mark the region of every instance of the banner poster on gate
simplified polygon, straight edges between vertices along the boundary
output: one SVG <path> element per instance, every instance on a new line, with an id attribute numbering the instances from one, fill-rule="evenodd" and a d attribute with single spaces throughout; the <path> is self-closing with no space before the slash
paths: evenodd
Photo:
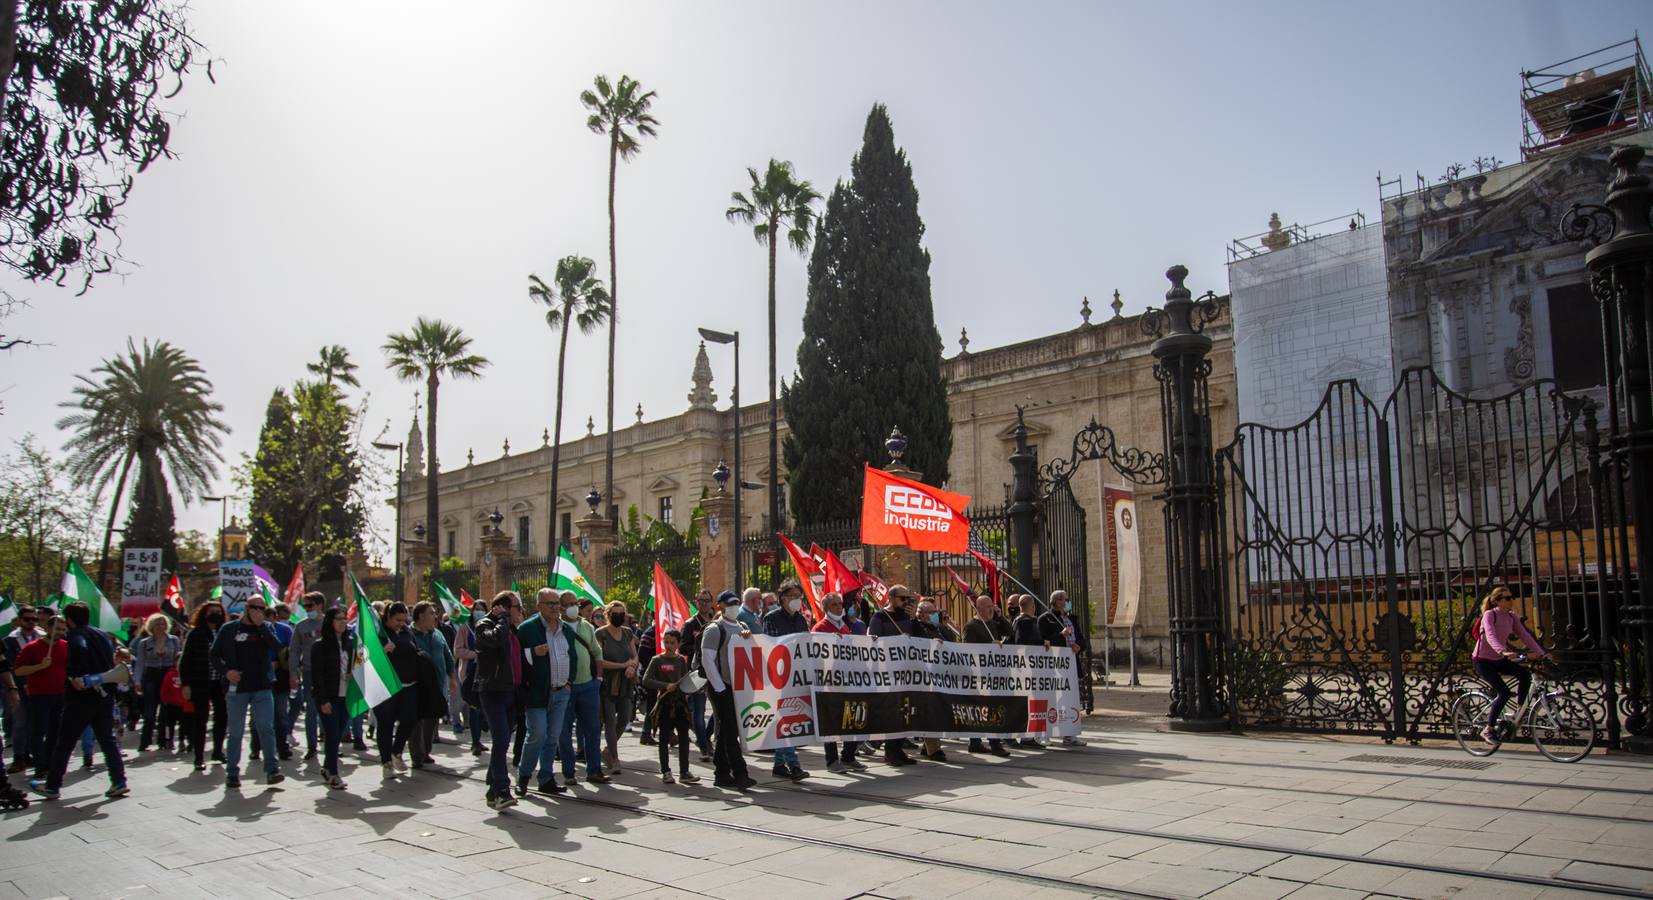
<path id="1" fill-rule="evenodd" d="M 908 737 L 987 738 L 1065 737 L 1079 735 L 1081 711 L 1076 661 L 1071 648 L 945 642 L 919 638 L 809 633 L 777 637 L 749 635 L 731 641 L 731 677 L 741 736 L 748 751 L 807 745 L 830 740 L 876 740 Z"/>
<path id="2" fill-rule="evenodd" d="M 240 613 L 246 600 L 258 592 L 258 581 L 251 561 L 220 562 L 220 585 L 222 593 L 222 601 L 228 614 L 235 615 Z"/>
<path id="3" fill-rule="evenodd" d="M 1106 485 L 1103 491 L 1106 516 L 1110 595 L 1108 599 L 1107 621 L 1110 625 L 1126 627 L 1136 625 L 1139 610 L 1141 583 L 1141 560 L 1137 508 L 1133 490 Z"/>

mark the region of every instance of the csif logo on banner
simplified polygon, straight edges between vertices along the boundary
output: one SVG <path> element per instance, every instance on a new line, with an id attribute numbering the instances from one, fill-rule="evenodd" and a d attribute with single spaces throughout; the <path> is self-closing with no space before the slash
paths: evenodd
<path id="1" fill-rule="evenodd" d="M 891 484 L 885 486 L 885 500 L 884 524 L 911 530 L 944 532 L 950 530 L 955 514 L 952 510 L 924 492 L 901 485 Z"/>

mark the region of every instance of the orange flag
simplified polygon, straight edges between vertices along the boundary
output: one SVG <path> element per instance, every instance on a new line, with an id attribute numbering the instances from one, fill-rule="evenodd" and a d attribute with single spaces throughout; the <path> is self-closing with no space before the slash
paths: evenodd
<path id="1" fill-rule="evenodd" d="M 776 536 L 784 546 L 797 572 L 800 584 L 809 603 L 816 621 L 820 620 L 823 614 L 814 578 L 821 575 L 820 567 L 813 558 L 806 554 L 794 543 L 778 532 Z"/>
<path id="2" fill-rule="evenodd" d="M 668 630 L 676 630 L 680 632 L 690 617 L 688 601 L 656 560 L 653 572 L 653 593 L 655 612 L 656 653 L 664 653 L 663 637 Z"/>
<path id="3" fill-rule="evenodd" d="M 899 477 L 866 465 L 860 540 L 865 544 L 906 546 L 918 550 L 962 552 L 968 548 L 969 522 L 962 512 L 970 502 L 969 497 Z"/>

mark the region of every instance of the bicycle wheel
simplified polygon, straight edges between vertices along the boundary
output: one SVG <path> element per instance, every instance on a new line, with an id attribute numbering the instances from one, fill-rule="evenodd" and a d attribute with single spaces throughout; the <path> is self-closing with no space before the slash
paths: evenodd
<path id="1" fill-rule="evenodd" d="M 1453 731 L 1462 749 L 1473 756 L 1484 757 L 1496 752 L 1499 745 L 1486 743 L 1480 735 L 1486 723 L 1492 700 L 1488 695 L 1480 691 L 1469 691 L 1459 696 L 1453 703 L 1452 712 Z"/>
<path id="2" fill-rule="evenodd" d="M 1553 761 L 1566 763 L 1577 762 L 1590 752 L 1596 739 L 1596 724 L 1587 707 L 1580 700 L 1568 694 L 1556 692 L 1540 696 L 1533 705 L 1529 718 L 1533 742 L 1542 754 Z"/>

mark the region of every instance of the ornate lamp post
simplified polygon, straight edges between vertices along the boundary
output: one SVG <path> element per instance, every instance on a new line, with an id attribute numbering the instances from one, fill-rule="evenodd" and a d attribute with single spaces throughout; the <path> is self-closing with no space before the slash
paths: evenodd
<path id="1" fill-rule="evenodd" d="M 1159 336 L 1151 348 L 1162 393 L 1162 421 L 1167 472 L 1164 505 L 1167 582 L 1173 655 L 1170 725 L 1176 730 L 1204 731 L 1228 728 L 1228 710 L 1224 685 L 1220 577 L 1223 551 L 1218 540 L 1218 516 L 1208 383 L 1212 340 L 1202 329 L 1219 314 L 1215 297 L 1209 294 L 1195 301 L 1184 284 L 1188 270 L 1178 264 L 1166 272 L 1171 284 L 1164 310 L 1150 311 L 1143 328 Z"/>
<path id="2" fill-rule="evenodd" d="M 1612 495 L 1601 508 L 1627 512 L 1635 527 L 1632 566 L 1619 568 L 1620 615 L 1617 628 L 1610 638 L 1628 644 L 1629 702 L 1626 748 L 1639 753 L 1653 753 L 1653 602 L 1639 581 L 1653 571 L 1653 357 L 1648 350 L 1653 334 L 1653 190 L 1648 177 L 1637 170 L 1646 150 L 1638 146 L 1623 146 L 1608 157 L 1615 171 L 1603 206 L 1574 206 L 1562 220 L 1562 235 L 1591 245 L 1585 256 L 1593 296 L 1601 303 L 1604 329 L 1608 331 L 1607 380 L 1609 387 L 1608 443 L 1611 457 L 1621 471 L 1604 478 Z"/>
<path id="3" fill-rule="evenodd" d="M 591 490 L 585 498 L 585 501 L 588 505 L 591 511 L 591 515 L 598 515 L 598 508 L 602 501 L 602 495 L 594 485 Z"/>
<path id="4" fill-rule="evenodd" d="M 487 518 L 490 523 L 494 534 L 501 534 L 501 527 L 504 517 L 496 505 L 495 510 L 491 512 Z"/>

